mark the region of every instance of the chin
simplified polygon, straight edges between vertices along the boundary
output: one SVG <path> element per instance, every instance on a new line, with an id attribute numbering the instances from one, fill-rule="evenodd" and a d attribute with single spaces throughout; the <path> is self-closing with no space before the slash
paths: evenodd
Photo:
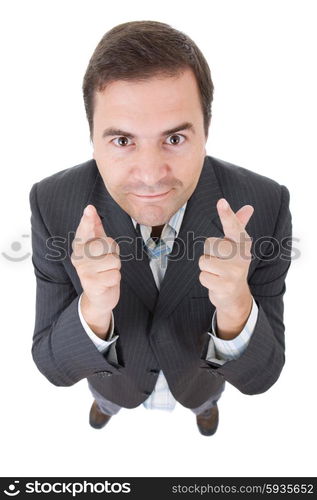
<path id="1" fill-rule="evenodd" d="M 125 209 L 128 214 L 140 224 L 153 227 L 154 226 L 164 225 L 170 218 L 173 212 L 172 209 L 168 209 L 166 206 L 152 205 L 147 204 L 146 206 L 133 206 L 131 205 Z"/>
<path id="2" fill-rule="evenodd" d="M 167 223 L 170 217 L 166 218 L 159 218 L 152 216 L 148 216 L 144 214 L 143 214 L 138 217 L 134 217 L 132 216 L 140 225 L 144 225 L 152 227 L 155 226 L 165 225 L 166 221 Z"/>

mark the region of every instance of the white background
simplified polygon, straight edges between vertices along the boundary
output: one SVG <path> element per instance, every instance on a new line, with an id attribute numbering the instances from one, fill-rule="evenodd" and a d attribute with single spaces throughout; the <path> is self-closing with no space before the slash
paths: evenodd
<path id="1" fill-rule="evenodd" d="M 314 1 L 229 0 L 184 2 L 156 1 L 29 1 L 1 2 L 1 241 L 1 344 L 0 348 L 2 476 L 303 476 L 316 475 L 316 382 L 316 235 L 316 57 L 316 18 Z M 188 34 L 199 46 L 209 62 L 215 87 L 213 114 L 207 153 L 273 178 L 290 189 L 295 243 L 302 256 L 293 262 L 286 282 L 285 311 L 287 362 L 277 383 L 266 393 L 252 397 L 244 395 L 229 384 L 219 403 L 220 421 L 217 433 L 209 438 L 201 436 L 196 428 L 195 415 L 180 405 L 171 413 L 146 410 L 141 406 L 134 410 L 123 410 L 102 430 L 94 430 L 87 424 L 92 398 L 85 379 L 71 387 L 54 387 L 40 373 L 30 357 L 35 308 L 35 280 L 30 255 L 30 213 L 28 195 L 33 183 L 58 171 L 90 159 L 92 152 L 81 94 L 82 79 L 91 54 L 104 33 L 115 25 L 126 21 L 147 19 L 166 22 Z M 5 255 L 16 258 L 26 257 L 18 262 L 10 261 Z M 10 247 L 15 242 L 20 243 L 20 249 Z"/>

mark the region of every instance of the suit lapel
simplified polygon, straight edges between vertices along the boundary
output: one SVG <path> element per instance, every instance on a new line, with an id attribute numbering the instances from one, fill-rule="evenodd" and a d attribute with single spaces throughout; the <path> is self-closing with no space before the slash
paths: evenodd
<path id="1" fill-rule="evenodd" d="M 158 300 L 155 311 L 155 315 L 161 317 L 169 315 L 183 298 L 199 280 L 200 270 L 198 264 L 199 257 L 203 254 L 204 242 L 206 238 L 211 236 L 218 237 L 223 237 L 222 226 L 216 208 L 216 201 L 223 196 L 211 162 L 206 156 L 200 178 L 194 192 L 188 201 L 180 230 L 178 236 L 175 240 L 165 275 L 161 285 Z"/>
<path id="2" fill-rule="evenodd" d="M 146 252 L 143 248 L 143 242 L 141 234 L 135 229 L 130 217 L 113 199 L 107 190 L 97 167 L 98 172 L 94 186 L 88 202 L 96 207 L 98 213 L 102 220 L 106 234 L 116 240 L 120 247 L 121 267 L 121 272 L 122 280 L 126 281 L 149 310 L 153 311 L 157 300 L 158 292 L 149 263 L 149 259 Z"/>

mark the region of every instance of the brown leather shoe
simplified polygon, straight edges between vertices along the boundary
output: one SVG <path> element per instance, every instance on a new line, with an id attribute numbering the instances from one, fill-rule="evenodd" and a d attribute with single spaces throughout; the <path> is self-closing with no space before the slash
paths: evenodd
<path id="1" fill-rule="evenodd" d="M 91 407 L 89 417 L 89 422 L 92 427 L 96 429 L 99 429 L 103 427 L 107 424 L 111 417 L 111 416 L 101 412 L 95 400 L 94 401 Z"/>
<path id="2" fill-rule="evenodd" d="M 203 412 L 196 416 L 197 425 L 199 430 L 201 434 L 205 436 L 209 436 L 213 435 L 216 431 L 218 426 L 219 416 L 218 407 L 216 404 L 215 406 Z"/>

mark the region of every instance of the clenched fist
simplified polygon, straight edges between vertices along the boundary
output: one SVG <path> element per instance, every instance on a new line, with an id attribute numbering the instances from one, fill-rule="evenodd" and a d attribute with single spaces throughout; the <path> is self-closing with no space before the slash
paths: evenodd
<path id="1" fill-rule="evenodd" d="M 101 219 L 93 205 L 88 205 L 85 209 L 77 229 L 72 245 L 71 261 L 75 268 L 80 280 L 83 290 L 83 294 L 81 302 L 81 311 L 86 321 L 96 334 L 104 338 L 109 327 L 112 309 L 117 305 L 120 296 L 121 264 L 119 253 L 119 247 L 115 240 L 107 236 L 104 230 Z"/>

